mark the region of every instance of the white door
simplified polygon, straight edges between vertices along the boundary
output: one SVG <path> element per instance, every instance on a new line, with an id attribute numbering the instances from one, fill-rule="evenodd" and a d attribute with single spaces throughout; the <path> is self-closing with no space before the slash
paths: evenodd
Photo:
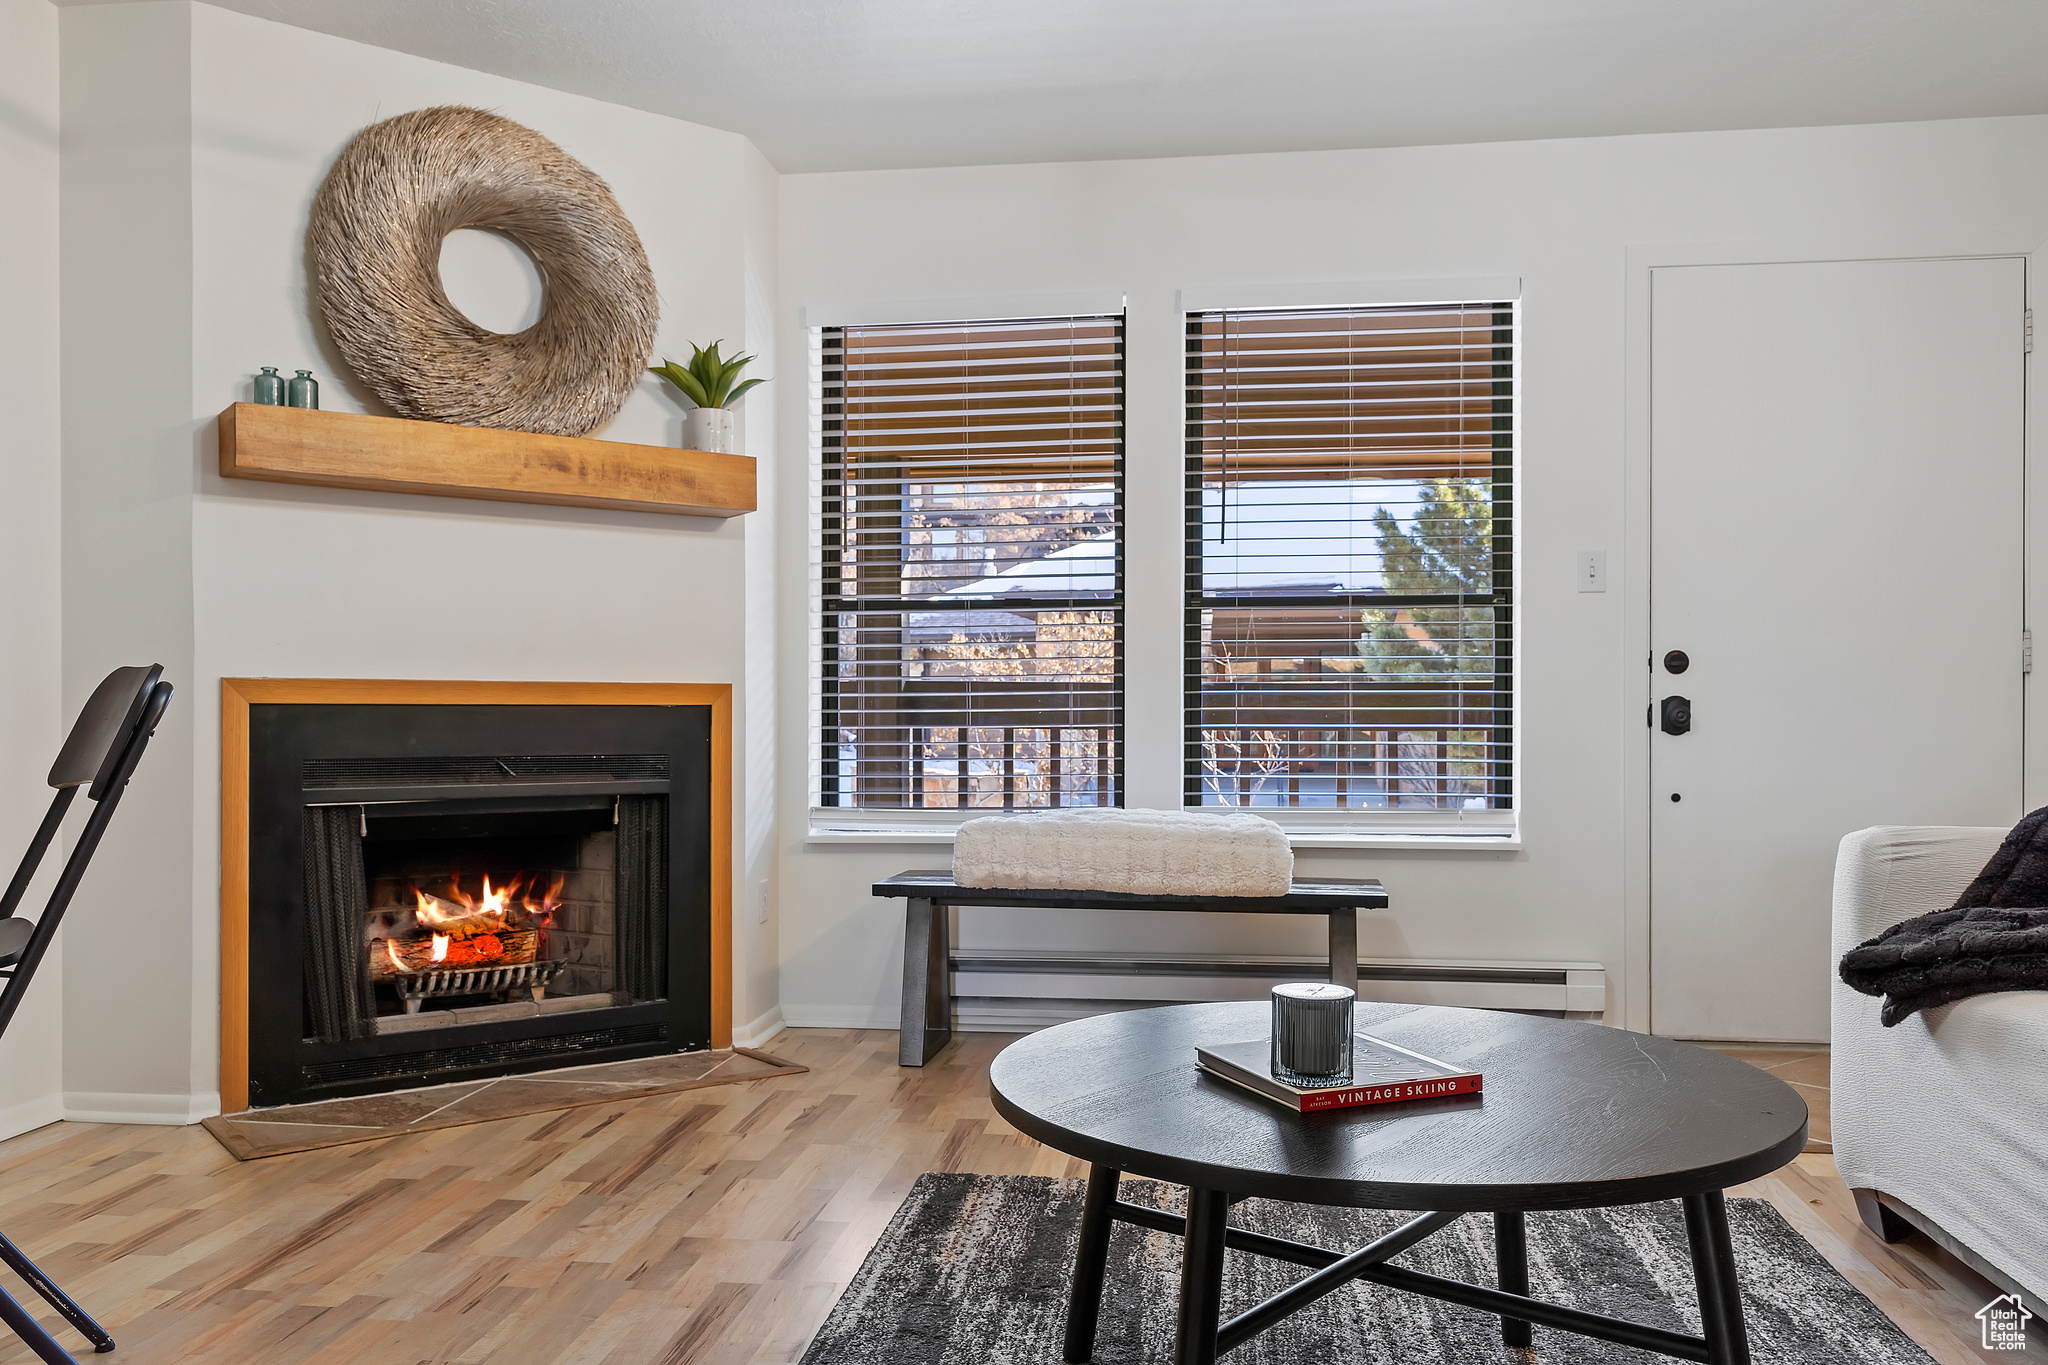
<path id="1" fill-rule="evenodd" d="M 1651 280 L 1651 699 L 1688 698 L 1691 732 L 1672 736 L 1651 717 L 1651 1014 L 1654 1033 L 1691 1038 L 1820 1042 L 1828 1037 L 1831 866 L 1841 836 L 1872 824 L 2010 825 L 2021 813 L 2025 266 L 2018 258 L 1659 267 Z M 1685 672 L 1667 671 L 1668 651 L 1687 655 Z"/>

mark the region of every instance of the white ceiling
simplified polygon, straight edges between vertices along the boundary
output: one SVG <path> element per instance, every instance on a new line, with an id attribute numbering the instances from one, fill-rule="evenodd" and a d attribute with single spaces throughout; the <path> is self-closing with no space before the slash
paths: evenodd
<path id="1" fill-rule="evenodd" d="M 2038 0 L 210 0 L 247 14 L 740 132 L 786 172 L 1454 143 L 1535 138 L 1894 121 L 2048 112 L 2048 4 Z"/>

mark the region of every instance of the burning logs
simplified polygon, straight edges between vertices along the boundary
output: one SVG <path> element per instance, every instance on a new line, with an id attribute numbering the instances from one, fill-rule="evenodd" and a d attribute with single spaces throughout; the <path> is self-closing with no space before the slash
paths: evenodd
<path id="1" fill-rule="evenodd" d="M 460 938 L 443 933 L 403 938 L 377 938 L 370 943 L 369 960 L 373 982 L 420 973 L 534 962 L 540 933 L 535 927 L 501 928 Z"/>
<path id="2" fill-rule="evenodd" d="M 486 898 L 481 906 L 466 905 L 421 892 L 415 892 L 418 904 L 415 914 L 419 926 L 438 934 L 460 938 L 497 932 L 506 926 L 509 911 L 502 896 L 493 896 L 486 881 Z"/>
<path id="3" fill-rule="evenodd" d="M 494 889 L 489 877 L 483 878 L 481 900 L 474 900 L 454 884 L 447 899 L 412 887 L 417 908 L 405 912 L 375 911 L 365 925 L 371 980 L 384 981 L 462 969 L 509 967 L 535 962 L 541 930 L 550 920 L 564 881 L 559 875 L 539 901 L 520 892 L 527 883 L 523 876 Z"/>

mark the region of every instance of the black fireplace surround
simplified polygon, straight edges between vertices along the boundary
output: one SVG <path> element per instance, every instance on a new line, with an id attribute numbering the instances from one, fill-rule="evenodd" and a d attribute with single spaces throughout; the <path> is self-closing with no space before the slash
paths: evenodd
<path id="1" fill-rule="evenodd" d="M 710 706 L 254 704 L 250 708 L 249 1103 L 258 1108 L 710 1047 L 711 710 Z M 551 882 L 562 898 L 538 933 L 546 980 L 487 995 L 405 1000 L 391 968 L 371 965 L 388 933 L 416 892 L 448 897 L 492 874 L 522 873 L 535 888 Z M 416 996 L 435 967 L 402 979 Z"/>

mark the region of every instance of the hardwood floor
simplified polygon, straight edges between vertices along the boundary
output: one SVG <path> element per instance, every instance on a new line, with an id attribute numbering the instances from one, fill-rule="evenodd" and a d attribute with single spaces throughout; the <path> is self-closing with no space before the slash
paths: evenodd
<path id="1" fill-rule="evenodd" d="M 771 1049 L 813 1069 L 807 1074 L 624 1101 L 238 1164 L 203 1129 L 60 1123 L 0 1144 L 0 1226 L 107 1325 L 120 1345 L 114 1361 L 428 1365 L 724 1365 L 795 1361 L 918 1174 L 928 1170 L 1079 1176 L 1081 1165 L 1025 1139 L 995 1117 L 986 1097 L 986 1068 L 1007 1037 L 963 1034 L 924 1069 L 898 1069 L 894 1032 L 788 1030 Z M 1768 1197 L 1823 1253 L 1943 1363 L 2048 1359 L 2048 1348 L 1989 1357 L 1976 1350 L 1974 1312 L 1993 1295 L 1970 1271 L 1922 1241 L 1887 1247 L 1863 1230 L 1827 1154 L 1813 1154 L 1738 1193 Z M 0 1363 L 33 1359 L 11 1336 L 0 1344 Z M 7 1275 L 8 1291 L 40 1310 L 23 1284 Z M 57 1333 L 90 1359 L 78 1337 Z"/>
<path id="2" fill-rule="evenodd" d="M 1833 1152 L 1829 1108 L 1830 1067 L 1828 1050 L 1774 1045 L 1706 1043 L 1702 1045 L 1770 1072 L 1790 1085 L 1807 1102 L 1810 1116 L 1808 1152 Z"/>

